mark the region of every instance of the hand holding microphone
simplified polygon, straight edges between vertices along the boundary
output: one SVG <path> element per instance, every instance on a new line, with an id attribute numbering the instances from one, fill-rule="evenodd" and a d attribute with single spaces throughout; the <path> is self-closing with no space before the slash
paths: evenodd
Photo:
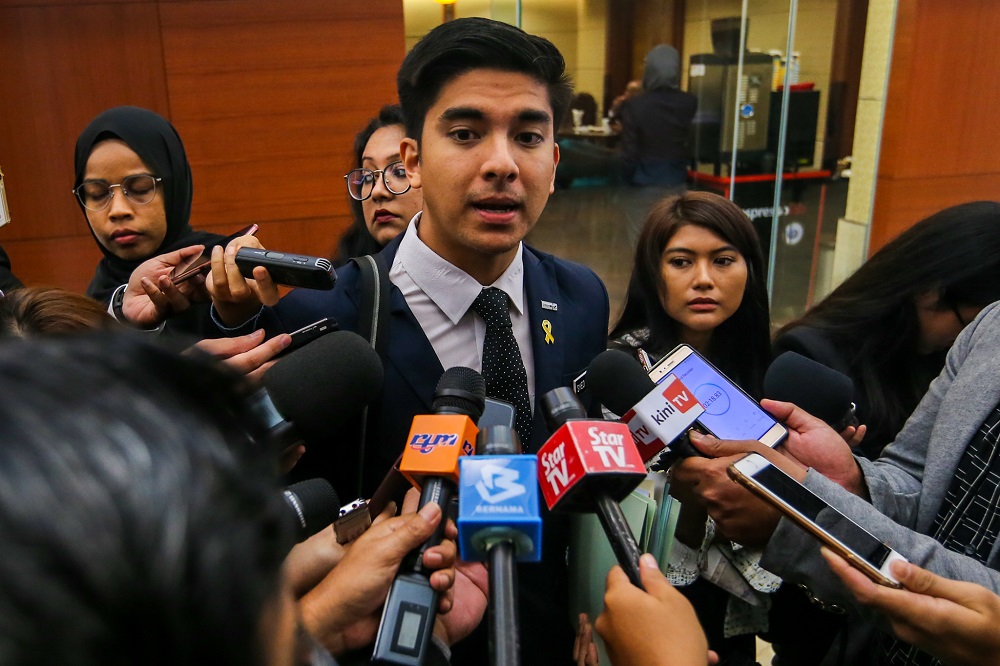
<path id="1" fill-rule="evenodd" d="M 460 456 L 471 454 L 478 430 L 475 424 L 481 416 L 485 405 L 485 382 L 480 374 L 468 368 L 451 368 L 444 373 L 436 389 L 432 415 L 415 415 L 399 470 L 416 486 L 421 487 L 420 508 L 432 503 L 447 511 L 456 491 Z M 444 527 L 442 523 L 427 540 L 407 557 L 393 582 L 385 605 L 374 648 L 373 661 L 404 666 L 418 666 L 424 663 L 435 623 L 438 594 L 428 582 L 429 572 L 423 560 L 424 552 L 442 541 Z"/>
<path id="2" fill-rule="evenodd" d="M 448 523 L 436 503 L 427 504 L 415 513 L 418 500 L 418 493 L 413 489 L 406 497 L 401 515 L 393 517 L 396 507 L 392 502 L 367 531 L 345 549 L 344 557 L 323 580 L 300 599 L 300 610 L 303 622 L 310 634 L 334 654 L 370 644 L 378 631 L 382 605 L 404 558 L 441 527 L 445 525 L 445 539 L 439 544 L 424 551 L 421 564 L 429 574 L 427 581 L 436 594 L 447 594 L 456 579 L 455 565 L 457 553 L 455 524 Z M 444 611 L 450 607 L 450 598 L 445 597 L 441 600 Z"/>

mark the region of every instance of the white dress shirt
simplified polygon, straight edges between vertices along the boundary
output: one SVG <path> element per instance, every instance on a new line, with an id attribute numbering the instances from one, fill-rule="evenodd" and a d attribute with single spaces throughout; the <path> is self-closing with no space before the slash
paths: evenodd
<path id="1" fill-rule="evenodd" d="M 461 365 L 482 372 L 482 352 L 486 331 L 484 320 L 470 308 L 482 289 L 491 286 L 503 290 L 510 297 L 510 314 L 514 333 L 526 371 L 530 404 L 534 404 L 534 371 L 529 318 L 525 306 L 523 256 L 523 244 L 519 243 L 514 259 L 501 276 L 491 285 L 482 285 L 474 278 L 436 254 L 418 237 L 418 226 L 421 215 L 418 211 L 406 229 L 389 272 L 390 281 L 400 290 L 408 306 L 433 348 L 444 369 Z"/>

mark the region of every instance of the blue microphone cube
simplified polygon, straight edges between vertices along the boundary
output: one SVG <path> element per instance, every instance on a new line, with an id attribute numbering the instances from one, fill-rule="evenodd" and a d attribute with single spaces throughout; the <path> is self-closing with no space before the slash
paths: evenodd
<path id="1" fill-rule="evenodd" d="M 459 511 L 457 524 L 461 557 L 466 561 L 482 561 L 486 559 L 489 545 L 501 540 L 514 542 L 515 560 L 535 562 L 541 560 L 541 540 L 542 536 L 537 473 L 537 457 L 533 455 L 486 455 L 462 457 L 459 462 Z"/>

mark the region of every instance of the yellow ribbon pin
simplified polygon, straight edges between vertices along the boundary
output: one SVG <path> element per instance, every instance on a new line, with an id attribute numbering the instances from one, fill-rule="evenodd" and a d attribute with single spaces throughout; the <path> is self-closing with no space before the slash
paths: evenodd
<path id="1" fill-rule="evenodd" d="M 544 342 L 547 344 L 551 344 L 555 341 L 552 335 L 552 326 L 549 320 L 542 320 L 541 326 L 546 335 L 545 334 Z"/>

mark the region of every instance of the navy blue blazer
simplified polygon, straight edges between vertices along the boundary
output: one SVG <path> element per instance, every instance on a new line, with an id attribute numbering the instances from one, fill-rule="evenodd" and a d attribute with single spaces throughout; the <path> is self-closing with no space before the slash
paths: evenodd
<path id="1" fill-rule="evenodd" d="M 606 287 L 591 269 L 555 257 L 525 245 L 523 254 L 526 307 L 529 317 L 534 365 L 536 398 L 556 387 L 568 386 L 606 346 L 609 308 Z M 392 286 L 385 382 L 375 430 L 368 433 L 364 464 L 363 495 L 368 498 L 404 448 L 413 415 L 431 413 L 434 390 L 444 369 L 397 287 Z M 562 516 L 544 515 L 543 563 L 519 567 L 519 586 L 522 632 L 522 663 L 548 666 L 571 662 L 573 635 L 569 622 L 565 553 L 568 525 Z M 298 289 L 285 296 L 274 309 L 266 308 L 257 324 L 272 333 L 291 331 L 325 317 L 335 317 L 343 330 L 357 330 L 361 296 L 360 272 L 353 262 L 339 271 L 335 289 L 327 292 Z M 356 491 L 357 433 L 334 433 L 331 441 L 310 446 L 295 470 L 296 478 L 329 477 L 346 501 Z M 482 636 L 458 645 L 452 663 L 485 664 L 485 642 Z M 540 410 L 535 409 L 529 451 L 537 451 L 549 436 Z M 382 250 L 387 265 L 391 267 L 401 236 Z M 548 320 L 553 340 L 547 344 L 542 322 Z"/>
<path id="2" fill-rule="evenodd" d="M 607 292 L 601 280 L 588 268 L 541 252 L 525 245 L 523 254 L 526 307 L 529 317 L 535 373 L 535 398 L 554 388 L 571 385 L 572 379 L 586 368 L 592 358 L 605 349 L 609 310 Z M 390 291 L 390 319 L 385 376 L 377 430 L 369 433 L 365 464 L 364 491 L 371 493 L 402 450 L 413 416 L 431 412 L 434 389 L 444 370 L 432 347 L 407 306 L 401 292 L 394 285 Z M 265 308 L 258 325 L 263 325 L 270 334 L 292 331 L 324 317 L 334 317 L 343 330 L 357 330 L 361 296 L 360 271 L 353 263 L 339 270 L 336 288 L 328 292 L 298 289 L 287 295 L 272 309 Z M 540 410 L 534 410 L 532 437 L 527 444 L 530 451 L 537 451 L 548 435 Z M 300 464 L 311 472 L 329 476 L 331 471 L 320 469 L 308 459 L 316 452 L 308 450 Z M 382 251 L 387 265 L 391 266 L 400 241 L 400 236 Z M 546 343 L 543 321 L 549 321 L 553 342 Z M 555 305 L 555 310 L 542 308 L 542 302 Z M 343 469 L 342 459 L 329 463 Z"/>

